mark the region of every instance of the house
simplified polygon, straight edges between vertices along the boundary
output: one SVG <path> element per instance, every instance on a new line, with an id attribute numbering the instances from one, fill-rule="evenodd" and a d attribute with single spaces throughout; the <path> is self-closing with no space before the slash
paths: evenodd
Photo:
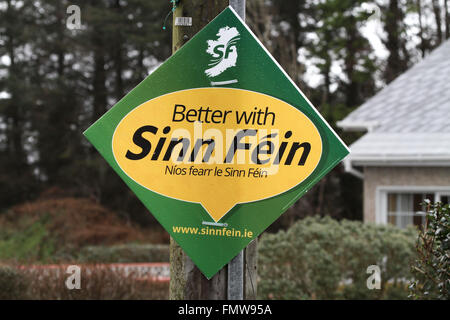
<path id="1" fill-rule="evenodd" d="M 344 162 L 347 171 L 363 179 L 364 190 L 363 201 L 364 222 L 390 223 L 402 228 L 410 224 L 419 225 L 424 222 L 424 208 L 419 204 L 426 198 L 435 202 L 439 201 L 448 203 L 450 199 L 450 39 L 435 50 L 428 56 L 392 82 L 381 91 L 338 123 L 339 127 L 349 131 L 353 130 L 366 132 L 362 137 L 350 146 L 351 153 Z"/>

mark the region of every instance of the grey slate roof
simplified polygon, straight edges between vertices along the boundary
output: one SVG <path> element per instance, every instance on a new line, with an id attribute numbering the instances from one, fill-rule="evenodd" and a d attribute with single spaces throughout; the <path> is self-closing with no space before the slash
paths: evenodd
<path id="1" fill-rule="evenodd" d="M 449 39 L 424 59 L 396 79 L 376 95 L 350 114 L 344 120 L 337 122 L 339 126 L 347 130 L 357 130 L 366 129 L 370 131 L 350 147 L 351 151 L 350 160 L 356 164 L 370 164 L 375 165 L 388 162 L 402 162 L 405 166 L 409 162 L 426 162 L 438 165 L 450 165 L 450 41 Z"/>

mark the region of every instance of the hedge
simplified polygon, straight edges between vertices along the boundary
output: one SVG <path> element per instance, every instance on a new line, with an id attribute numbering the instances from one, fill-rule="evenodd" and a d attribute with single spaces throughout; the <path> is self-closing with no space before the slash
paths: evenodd
<path id="1" fill-rule="evenodd" d="M 82 249 L 79 254 L 76 260 L 80 262 L 96 263 L 100 262 L 105 263 L 121 263 L 154 262 L 169 262 L 169 249 L 168 245 L 156 244 L 123 244 L 125 245 L 107 246 L 89 246 Z"/>
<path id="2" fill-rule="evenodd" d="M 65 268 L 61 266 L 58 272 L 48 272 L 44 269 L 30 271 L 29 270 L 0 265 L 0 300 L 110 300 L 142 300 L 169 299 L 169 283 L 156 281 L 143 281 L 138 279 L 135 274 L 123 275 L 106 268 L 95 268 L 90 272 L 83 272 L 81 278 L 81 289 L 69 290 L 65 285 L 68 275 Z"/>
<path id="3" fill-rule="evenodd" d="M 319 218 L 313 217 L 299 221 L 287 231 L 281 231 L 276 234 L 267 234 L 262 237 L 259 248 L 259 279 L 258 289 L 260 298 L 265 299 L 407 299 L 409 282 L 412 278 L 410 266 L 412 262 L 416 257 L 415 244 L 417 237 L 417 231 L 414 227 L 404 230 L 388 225 L 376 225 L 346 220 L 339 222 L 330 218 Z M 369 276 L 366 269 L 371 265 L 378 265 L 381 270 L 381 289 L 368 290 L 367 285 L 367 280 Z"/>

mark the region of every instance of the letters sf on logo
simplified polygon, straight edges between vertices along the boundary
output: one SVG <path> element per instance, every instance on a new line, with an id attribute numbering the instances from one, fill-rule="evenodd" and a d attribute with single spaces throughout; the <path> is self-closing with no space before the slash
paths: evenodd
<path id="1" fill-rule="evenodd" d="M 274 221 L 348 154 L 348 149 L 245 24 L 230 7 L 215 19 L 90 127 L 85 132 L 86 137 L 207 277 L 211 277 Z"/>

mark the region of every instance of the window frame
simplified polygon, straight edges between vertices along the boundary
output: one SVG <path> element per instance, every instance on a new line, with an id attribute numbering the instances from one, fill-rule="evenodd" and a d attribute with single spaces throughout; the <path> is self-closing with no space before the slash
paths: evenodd
<path id="1" fill-rule="evenodd" d="M 387 205 L 388 201 L 388 193 L 434 193 L 435 202 L 439 202 L 442 196 L 450 196 L 450 186 L 379 186 L 376 188 L 375 211 L 375 222 L 378 224 L 388 224 L 388 209 Z"/>

